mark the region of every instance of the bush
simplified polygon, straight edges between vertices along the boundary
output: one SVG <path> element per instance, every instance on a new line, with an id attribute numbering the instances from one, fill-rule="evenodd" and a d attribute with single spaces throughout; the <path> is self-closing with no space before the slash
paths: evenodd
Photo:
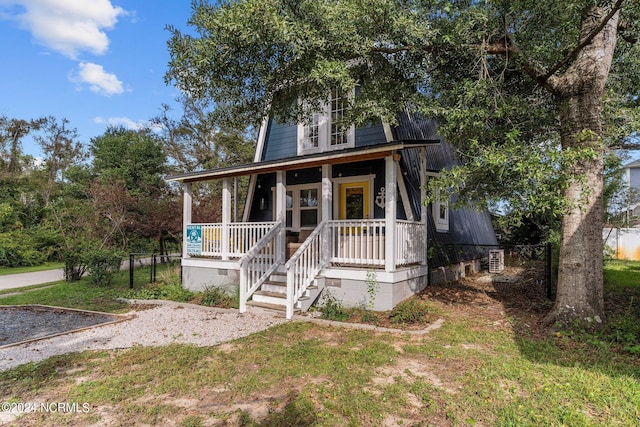
<path id="1" fill-rule="evenodd" d="M 91 283 L 98 285 L 108 285 L 112 282 L 113 277 L 120 269 L 121 263 L 124 255 L 121 251 L 108 249 L 101 249 L 89 251 L 82 255 Z"/>
<path id="2" fill-rule="evenodd" d="M 146 300 L 156 299 L 169 300 L 179 302 L 190 302 L 194 297 L 194 293 L 184 288 L 181 284 L 177 283 L 163 284 L 165 283 L 153 283 L 143 287 L 138 291 L 132 294 L 130 298 Z"/>
<path id="3" fill-rule="evenodd" d="M 217 287 L 207 287 L 204 291 L 199 294 L 194 301 L 195 303 L 207 306 L 226 308 L 239 308 L 239 302 L 238 287 L 233 293 L 228 289 Z"/>
<path id="4" fill-rule="evenodd" d="M 87 267 L 84 258 L 82 249 L 77 248 L 72 249 L 63 251 L 62 257 L 65 265 L 64 270 L 65 281 L 71 282 L 80 280 L 86 271 Z"/>
<path id="5" fill-rule="evenodd" d="M 425 317 L 428 312 L 428 308 L 424 302 L 416 298 L 409 298 L 398 304 L 390 313 L 390 321 L 395 324 L 408 323 L 421 323 L 425 321 Z"/>
<path id="6" fill-rule="evenodd" d="M 4 233 L 0 233 L 0 265 L 10 267 L 29 266 L 43 264 L 47 259 L 48 253 L 42 251 L 37 243 L 31 235 L 25 230 L 21 230 Z"/>
<path id="7" fill-rule="evenodd" d="M 329 292 L 325 292 L 323 295 L 323 299 L 324 303 L 322 307 L 322 318 L 324 319 L 338 321 L 344 321 L 349 320 L 353 313 L 353 309 L 348 309 Z"/>

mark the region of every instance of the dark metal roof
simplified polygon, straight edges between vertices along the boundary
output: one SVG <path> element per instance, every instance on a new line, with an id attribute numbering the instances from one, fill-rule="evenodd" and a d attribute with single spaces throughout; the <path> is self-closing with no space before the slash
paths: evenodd
<path id="1" fill-rule="evenodd" d="M 274 160 L 257 162 L 241 165 L 167 176 L 166 181 L 193 182 L 210 180 L 272 172 L 282 170 L 288 170 L 318 166 L 324 164 L 336 164 L 387 157 L 393 152 L 413 148 L 427 147 L 440 142 L 439 140 L 410 140 L 408 141 L 396 141 L 389 143 L 340 150 Z"/>

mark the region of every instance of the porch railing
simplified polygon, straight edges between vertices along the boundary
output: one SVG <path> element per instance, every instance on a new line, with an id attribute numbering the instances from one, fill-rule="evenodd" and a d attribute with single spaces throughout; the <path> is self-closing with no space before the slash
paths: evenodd
<path id="1" fill-rule="evenodd" d="M 363 220 L 346 220 L 330 221 L 328 224 L 331 247 L 331 252 L 330 261 L 335 264 L 358 265 L 375 265 L 384 266 L 385 262 L 385 219 L 365 219 Z"/>
<path id="2" fill-rule="evenodd" d="M 202 256 L 239 258 L 243 256 L 267 234 L 276 223 L 274 222 L 253 222 L 249 223 L 227 223 L 229 224 L 215 223 L 201 224 L 202 228 Z M 226 249 L 225 247 L 226 240 L 225 236 L 228 236 L 228 241 Z"/>
<path id="3" fill-rule="evenodd" d="M 399 266 L 426 262 L 426 250 L 425 227 L 424 223 L 402 220 L 396 220 L 396 246 L 395 250 L 396 258 L 396 265 Z"/>
<path id="4" fill-rule="evenodd" d="M 325 231 L 328 221 L 322 221 L 290 258 L 285 265 L 287 273 L 287 295 L 286 318 L 291 319 L 293 312 L 294 306 L 299 299 L 305 292 L 325 265 L 326 263 L 326 253 L 323 258 L 323 240 L 325 236 Z"/>
<path id="5" fill-rule="evenodd" d="M 272 227 L 262 238 L 245 256 L 240 259 L 240 294 L 239 311 L 242 313 L 246 311 L 246 304 L 248 300 L 253 294 L 281 264 L 284 259 L 284 228 L 282 223 L 276 223 Z"/>

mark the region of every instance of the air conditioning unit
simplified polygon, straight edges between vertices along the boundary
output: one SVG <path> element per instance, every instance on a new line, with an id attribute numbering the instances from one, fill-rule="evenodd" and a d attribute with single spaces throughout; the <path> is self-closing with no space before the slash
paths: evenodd
<path id="1" fill-rule="evenodd" d="M 497 249 L 495 250 L 489 250 L 489 273 L 501 273 L 504 269 L 504 249 Z"/>

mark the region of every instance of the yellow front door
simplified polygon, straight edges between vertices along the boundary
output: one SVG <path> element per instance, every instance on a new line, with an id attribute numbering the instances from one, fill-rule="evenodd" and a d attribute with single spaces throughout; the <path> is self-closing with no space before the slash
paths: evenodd
<path id="1" fill-rule="evenodd" d="M 339 219 L 365 219 L 370 217 L 369 207 L 370 197 L 369 181 L 363 181 L 361 182 L 344 183 L 339 186 L 340 190 Z"/>

